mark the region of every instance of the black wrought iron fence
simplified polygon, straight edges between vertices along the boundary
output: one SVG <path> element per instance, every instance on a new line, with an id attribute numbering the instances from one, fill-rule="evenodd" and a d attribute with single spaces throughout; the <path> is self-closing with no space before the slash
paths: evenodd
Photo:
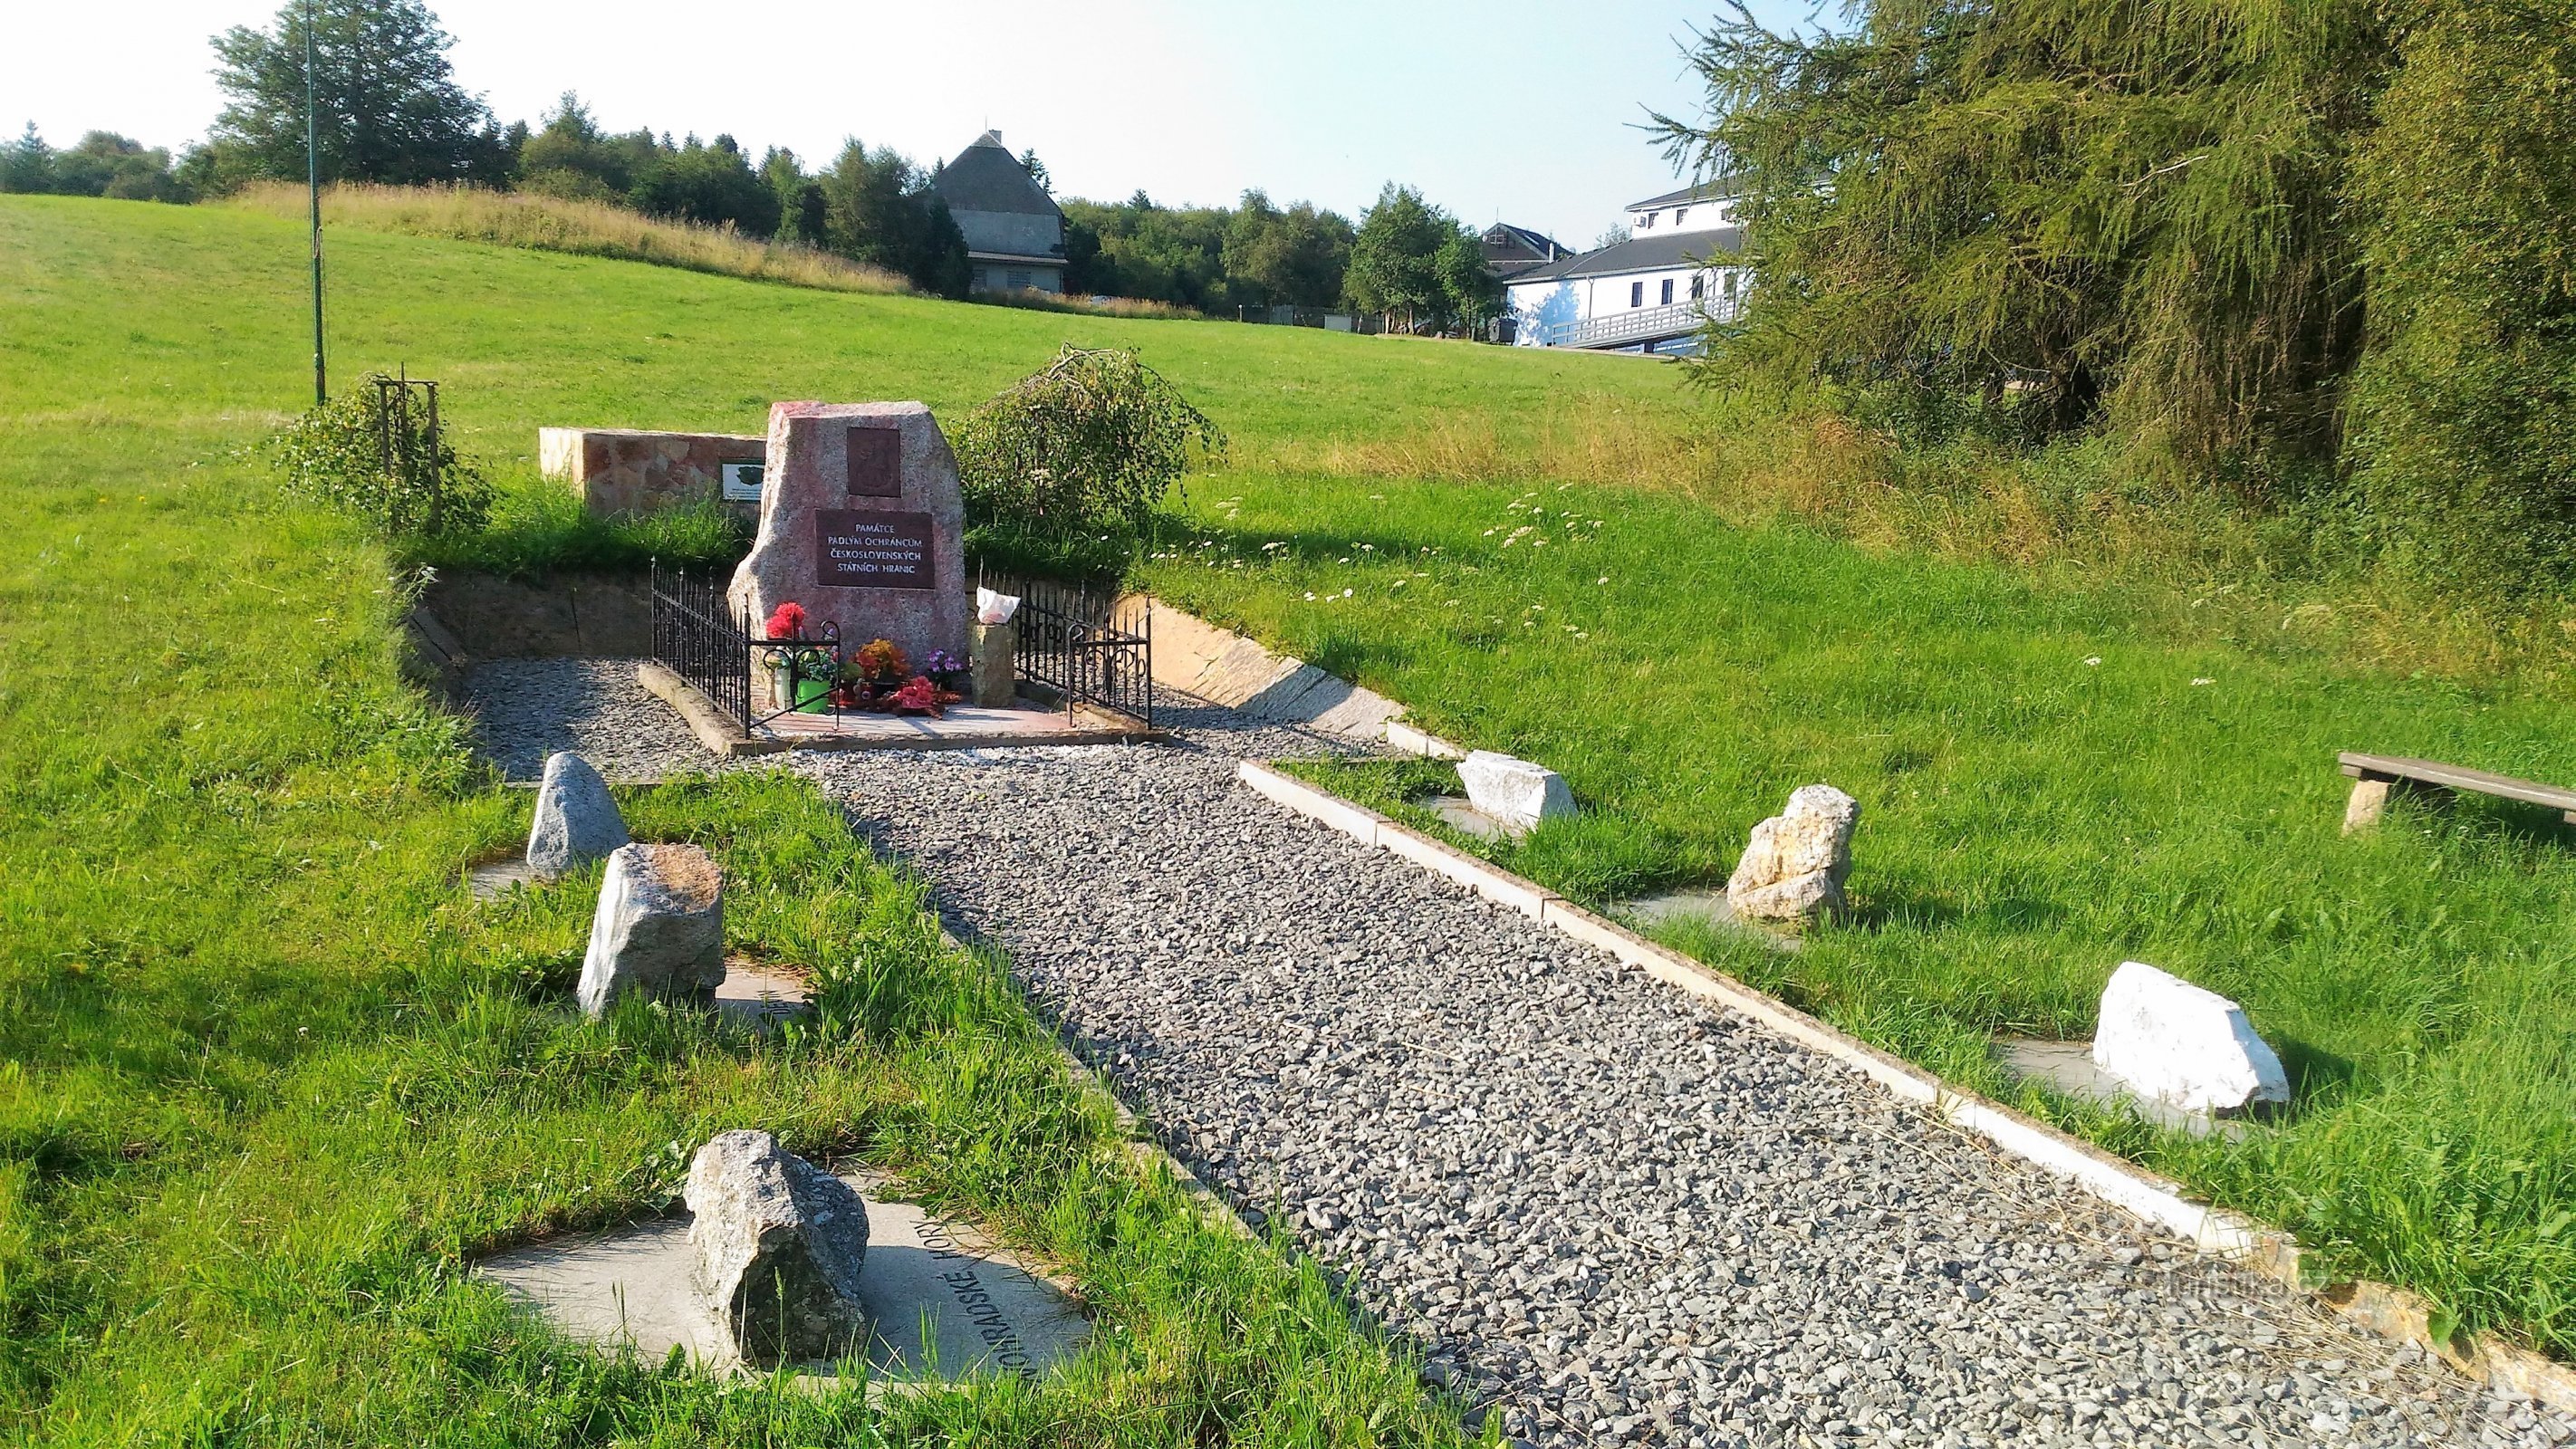
<path id="1" fill-rule="evenodd" d="M 707 696 L 747 733 L 752 721 L 752 681 L 753 641 L 746 621 L 735 616 L 723 590 L 712 577 L 694 580 L 681 571 L 664 574 L 655 564 L 651 578 L 653 659 Z"/>
<path id="2" fill-rule="evenodd" d="M 987 576 L 981 586 L 1019 597 L 1015 670 L 1019 676 L 1057 691 L 1070 708 L 1087 703 L 1123 714 L 1152 727 L 1154 718 L 1150 603 L 1143 596 L 1119 596 L 1115 591 L 1014 576 Z"/>

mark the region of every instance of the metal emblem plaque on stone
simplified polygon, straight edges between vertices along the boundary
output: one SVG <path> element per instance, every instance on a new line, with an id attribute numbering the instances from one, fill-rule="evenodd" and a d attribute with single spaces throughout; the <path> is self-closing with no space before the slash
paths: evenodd
<path id="1" fill-rule="evenodd" d="M 721 497 L 728 502 L 758 502 L 762 494 L 764 462 L 759 460 L 727 460 L 720 463 Z"/>
<path id="2" fill-rule="evenodd" d="M 851 497 L 900 497 L 900 433 L 891 427 L 855 426 L 848 429 L 846 446 L 847 494 Z"/>
<path id="3" fill-rule="evenodd" d="M 935 586 L 932 566 L 933 524 L 927 512 L 817 510 L 817 585 L 829 587 L 901 588 L 926 590 Z"/>

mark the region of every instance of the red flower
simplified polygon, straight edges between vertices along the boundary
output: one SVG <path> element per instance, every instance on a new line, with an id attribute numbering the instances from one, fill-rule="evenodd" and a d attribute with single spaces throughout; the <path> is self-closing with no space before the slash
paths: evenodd
<path id="1" fill-rule="evenodd" d="M 806 611 L 799 605 L 791 601 L 780 603 L 766 621 L 767 637 L 774 640 L 800 637 L 807 619 Z"/>
<path id="2" fill-rule="evenodd" d="M 896 691 L 891 699 L 898 709 L 929 711 L 937 708 L 939 702 L 936 687 L 927 676 L 916 675 Z"/>

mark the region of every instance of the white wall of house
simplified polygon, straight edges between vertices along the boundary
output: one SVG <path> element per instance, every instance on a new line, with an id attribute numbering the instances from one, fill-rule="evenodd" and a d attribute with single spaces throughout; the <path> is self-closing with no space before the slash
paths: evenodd
<path id="1" fill-rule="evenodd" d="M 1634 236 L 1660 235 L 1721 229 L 1734 224 L 1734 199 L 1718 198 L 1654 207 L 1633 207 L 1627 210 L 1626 223 Z"/>
<path id="2" fill-rule="evenodd" d="M 1506 303 L 1515 321 L 1514 342 L 1519 345 L 1547 345 L 1556 328 L 1622 312 L 1701 301 L 1708 312 L 1723 316 L 1737 305 L 1750 280 L 1749 269 L 1741 267 L 1684 267 L 1508 285 Z M 1702 288 L 1695 298 L 1693 280 Z"/>

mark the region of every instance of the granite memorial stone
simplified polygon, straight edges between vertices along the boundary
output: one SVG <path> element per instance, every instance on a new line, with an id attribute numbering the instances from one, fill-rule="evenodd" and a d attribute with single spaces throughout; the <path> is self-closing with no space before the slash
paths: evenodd
<path id="1" fill-rule="evenodd" d="M 937 649 L 960 658 L 968 654 L 968 605 L 962 553 L 963 510 L 954 455 L 927 406 L 917 402 L 839 404 L 784 402 L 772 406 L 756 543 L 733 577 L 728 596 L 734 609 L 758 622 L 785 601 L 802 605 L 816 630 L 830 621 L 850 647 L 882 636 L 918 662 Z"/>

